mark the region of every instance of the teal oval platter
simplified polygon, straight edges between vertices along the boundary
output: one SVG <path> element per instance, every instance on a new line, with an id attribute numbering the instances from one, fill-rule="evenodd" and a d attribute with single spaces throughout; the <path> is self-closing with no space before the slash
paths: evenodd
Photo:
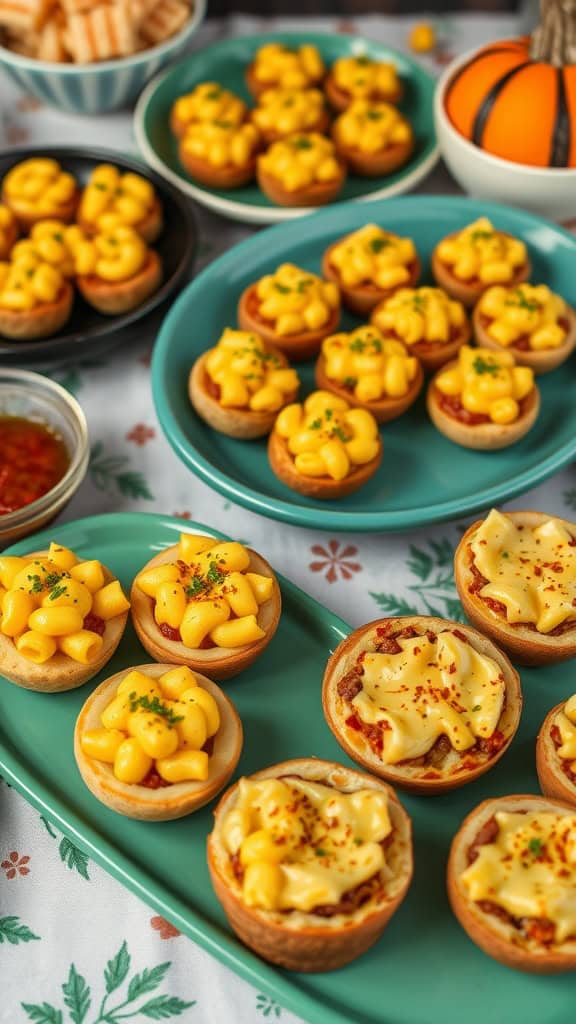
<path id="1" fill-rule="evenodd" d="M 405 95 L 399 107 L 412 124 L 416 142 L 414 151 L 409 161 L 396 172 L 381 178 L 365 178 L 349 175 L 338 199 L 344 201 L 386 197 L 408 191 L 427 175 L 439 158 L 433 119 L 433 98 L 435 82 L 415 61 L 400 52 L 348 34 L 274 32 L 227 39 L 190 55 L 155 78 L 142 93 L 134 112 L 134 130 L 137 143 L 147 163 L 193 199 L 228 218 L 255 224 L 272 224 L 299 217 L 311 211 L 294 207 L 280 207 L 272 203 L 254 183 L 234 190 L 211 189 L 193 181 L 179 161 L 177 141 L 170 131 L 169 123 L 171 108 L 176 99 L 203 81 L 216 81 L 242 97 L 251 106 L 255 105 L 245 83 L 245 71 L 260 46 L 275 41 L 294 47 L 307 43 L 316 44 L 327 66 L 340 57 L 366 55 L 375 59 L 394 63 L 404 84 Z"/>
<path id="2" fill-rule="evenodd" d="M 212 826 L 213 803 L 186 818 L 170 822 L 135 822 L 111 811 L 92 796 L 80 777 L 73 755 L 73 729 L 79 710 L 93 688 L 109 675 L 150 661 L 129 625 L 114 656 L 99 675 L 79 689 L 50 695 L 25 690 L 0 677 L 0 771 L 11 785 L 107 871 L 187 936 L 274 1000 L 312 1024 L 450 1024 L 519 1021 L 523 1024 L 567 1024 L 574 1016 L 574 976 L 536 976 L 513 971 L 488 958 L 468 938 L 452 914 L 446 897 L 445 870 L 451 839 L 466 814 L 483 799 L 512 793 L 538 793 L 534 752 L 536 733 L 548 709 L 574 692 L 573 670 L 568 664 L 520 671 L 525 703 L 519 730 L 508 751 L 489 773 L 465 787 L 433 798 L 411 797 L 397 791 L 413 822 L 415 873 L 408 894 L 375 947 L 343 969 L 322 974 L 292 973 L 277 969 L 255 956 L 234 937 L 210 884 L 206 861 L 206 838 Z M 323 719 L 320 684 L 328 655 L 352 628 L 283 577 L 279 578 L 284 606 L 277 633 L 261 657 L 244 672 L 224 685 L 244 724 L 244 746 L 236 777 L 289 758 L 317 756 L 350 765 Z M 91 517 L 49 529 L 6 550 L 7 555 L 45 548 L 53 538 L 84 558 L 100 558 L 120 580 L 126 592 L 143 564 L 165 547 L 175 543 L 183 530 L 223 537 L 209 527 L 157 515 L 129 513 Z M 110 928 L 121 938 L 121 925 L 110 906 Z"/>
<path id="3" fill-rule="evenodd" d="M 338 501 L 313 501 L 289 489 L 270 471 L 265 440 L 245 442 L 234 440 L 212 430 L 195 414 L 187 395 L 187 378 L 194 359 L 217 342 L 225 326 L 235 326 L 237 301 L 245 287 L 285 261 L 319 273 L 323 250 L 337 238 L 371 221 L 414 239 L 423 264 L 421 283 L 432 282 L 429 264 L 432 248 L 441 238 L 481 216 L 488 216 L 496 226 L 526 241 L 533 266 L 532 281 L 548 285 L 574 307 L 576 303 L 576 238 L 552 223 L 522 211 L 460 197 L 409 196 L 356 207 L 342 204 L 301 221 L 274 227 L 238 245 L 210 265 L 183 291 L 164 321 L 154 351 L 152 367 L 153 397 L 161 426 L 177 455 L 196 475 L 230 499 L 266 516 L 313 528 L 373 532 L 408 529 L 483 510 L 530 489 L 567 464 L 576 454 L 576 355 L 557 370 L 538 379 L 542 401 L 537 423 L 519 443 L 500 451 L 478 452 L 454 444 L 436 430 L 426 414 L 424 393 L 406 415 L 380 428 L 384 449 L 383 463 L 375 476 L 356 493 Z M 297 364 L 302 377 L 304 395 L 314 389 L 313 364 Z M 347 314 L 343 319 L 344 331 L 360 322 Z"/>

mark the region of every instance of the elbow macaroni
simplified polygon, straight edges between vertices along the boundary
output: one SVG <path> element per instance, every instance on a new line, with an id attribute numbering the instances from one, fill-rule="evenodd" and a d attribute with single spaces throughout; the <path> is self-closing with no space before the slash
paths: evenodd
<path id="1" fill-rule="evenodd" d="M 274 412 L 279 410 L 298 390 L 300 382 L 295 370 L 286 366 L 274 353 L 269 352 L 259 336 L 249 332 L 226 328 L 216 346 L 207 353 L 205 368 L 210 381 L 217 390 L 217 400 L 222 407 Z"/>
<path id="2" fill-rule="evenodd" d="M 412 142 L 413 134 L 410 123 L 393 105 L 383 102 L 375 102 L 359 99 L 353 101 L 343 114 L 336 119 L 333 128 L 333 137 L 337 145 L 346 149 L 353 149 L 368 155 L 378 153 L 394 146 L 407 145 Z"/>
<path id="3" fill-rule="evenodd" d="M 172 109 L 172 122 L 176 129 L 176 134 L 182 134 L 189 124 L 201 122 L 225 121 L 233 125 L 239 125 L 245 120 L 247 113 L 246 104 L 236 95 L 215 82 L 202 82 L 190 92 L 178 98 L 175 102 Z"/>
<path id="4" fill-rule="evenodd" d="M 330 254 L 330 262 L 337 272 L 344 287 L 353 287 L 367 283 L 372 284 L 383 290 L 395 289 L 409 281 L 417 256 L 413 241 L 401 238 L 373 224 L 368 224 L 345 238 L 335 246 Z"/>
<path id="5" fill-rule="evenodd" d="M 527 284 L 522 284 L 514 288 L 495 286 L 487 289 L 480 298 L 478 305 L 478 312 L 489 321 L 485 327 L 489 336 L 500 345 L 507 347 L 525 344 L 530 350 L 537 351 L 556 348 L 562 345 L 568 333 L 561 321 L 567 316 L 566 302 L 544 285 L 535 286 Z"/>
<path id="6" fill-rule="evenodd" d="M 226 120 L 215 120 L 193 122 L 189 123 L 181 141 L 182 151 L 217 168 L 232 167 L 244 167 L 252 163 L 260 143 L 260 137 L 254 125 L 250 123 L 239 124 Z"/>
<path id="7" fill-rule="evenodd" d="M 325 372 L 327 377 L 352 392 L 359 401 L 366 403 L 377 401 L 383 398 L 397 398 L 406 395 L 418 372 L 418 360 L 408 354 L 403 344 L 392 338 L 383 338 L 377 328 L 367 326 L 358 328 L 349 334 L 343 333 L 330 336 L 323 341 L 322 351 L 325 361 Z"/>
<path id="8" fill-rule="evenodd" d="M 121 173 L 115 166 L 108 164 L 101 164 L 94 169 L 82 194 L 78 212 L 79 221 L 86 226 L 100 232 L 108 232 L 120 226 L 128 226 L 137 230 L 138 224 L 144 222 L 157 203 L 154 187 L 146 179 L 132 172 Z"/>
<path id="9" fill-rule="evenodd" d="M 293 89 L 278 89 L 274 88 L 265 90 L 258 98 L 258 105 L 251 115 L 252 120 L 258 130 L 264 135 L 268 133 L 279 138 L 298 132 L 313 131 L 323 120 L 326 109 L 324 96 L 320 90 L 316 89 L 297 90 Z"/>
<path id="10" fill-rule="evenodd" d="M 447 238 L 440 242 L 436 251 L 440 262 L 448 266 L 455 277 L 466 282 L 477 280 L 483 285 L 489 285 L 510 282 L 514 276 L 515 272 L 527 263 L 527 252 L 524 243 L 495 229 L 487 218 L 481 218 L 452 237 Z"/>
<path id="11" fill-rule="evenodd" d="M 76 273 L 83 276 L 95 276 L 104 281 L 112 283 L 124 282 L 136 276 L 145 265 L 148 259 L 149 249 L 139 234 L 131 226 L 119 225 L 103 233 L 96 234 L 93 238 L 87 238 L 79 227 L 69 228 L 66 234 L 67 241 L 73 256 Z"/>
<path id="12" fill-rule="evenodd" d="M 266 275 L 257 282 L 254 291 L 258 304 L 256 312 L 258 317 L 272 324 L 275 333 L 282 337 L 318 330 L 329 323 L 340 304 L 339 292 L 337 286 L 331 282 L 326 282 L 316 275 L 291 264 L 283 264 L 272 274 Z"/>
<path id="13" fill-rule="evenodd" d="M 259 157 L 258 165 L 260 170 L 277 180 L 286 191 L 291 193 L 318 184 L 331 183 L 343 177 L 344 171 L 339 161 L 334 143 L 326 137 L 316 132 L 309 132 L 291 135 L 272 144 L 266 152 Z"/>
<path id="14" fill-rule="evenodd" d="M 377 456 L 380 449 L 380 440 L 377 423 L 371 413 L 363 409 L 351 409 L 346 401 L 325 391 L 315 391 L 302 404 L 291 404 L 278 415 L 274 429 L 285 441 L 297 472 L 309 477 L 330 477 L 335 480 L 342 480 L 353 472 L 355 468 L 372 461 Z"/>
<path id="15" fill-rule="evenodd" d="M 507 425 L 517 420 L 521 412 L 520 402 L 534 389 L 534 373 L 530 367 L 516 366 L 512 355 L 507 352 L 497 353 L 487 349 L 464 346 L 460 349 L 457 366 L 442 370 L 435 379 L 435 386 L 442 395 L 457 400 L 466 411 L 497 424 Z"/>
<path id="16" fill-rule="evenodd" d="M 57 218 L 63 208 L 67 209 L 70 203 L 75 197 L 77 186 L 72 175 L 63 171 L 57 161 L 47 158 L 32 158 L 15 165 L 3 178 L 3 196 L 6 203 L 17 216 L 32 217 L 36 220 L 43 218 Z"/>
<path id="17" fill-rule="evenodd" d="M 440 344 L 449 343 L 467 324 L 466 312 L 462 303 L 452 300 L 441 288 L 422 287 L 418 288 L 403 288 L 377 306 L 372 313 L 371 320 L 382 332 L 384 336 L 390 334 L 397 337 L 408 346 L 420 344 Z"/>
<path id="18" fill-rule="evenodd" d="M 397 97 L 400 87 L 400 82 L 395 65 L 387 62 L 375 61 L 366 56 L 357 57 L 342 57 L 334 62 L 331 73 L 335 84 L 338 88 L 352 97 L 362 99 L 380 99 L 385 101 Z"/>
<path id="19" fill-rule="evenodd" d="M 255 56 L 252 66 L 253 75 L 259 86 L 274 86 L 285 89 L 303 89 L 321 82 L 325 73 L 325 67 L 319 52 L 315 46 L 307 44 L 302 45 L 296 50 L 292 50 L 280 43 L 271 43 L 260 47 Z"/>

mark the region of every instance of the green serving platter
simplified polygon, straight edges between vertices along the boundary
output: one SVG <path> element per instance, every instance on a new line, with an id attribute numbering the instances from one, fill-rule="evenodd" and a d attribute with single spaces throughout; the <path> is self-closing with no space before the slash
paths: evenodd
<path id="1" fill-rule="evenodd" d="M 416 871 L 409 893 L 378 944 L 364 956 L 339 971 L 316 975 L 292 974 L 272 967 L 248 951 L 234 938 L 211 888 L 205 858 L 205 841 L 213 820 L 210 807 L 175 822 L 149 823 L 130 821 L 101 805 L 84 786 L 74 763 L 72 740 L 75 718 L 93 686 L 112 673 L 149 660 L 129 627 L 113 659 L 100 675 L 77 691 L 47 695 L 23 690 L 0 678 L 0 771 L 18 791 L 107 870 L 192 939 L 254 985 L 312 1024 L 449 1024 L 520 1021 L 524 1024 L 567 1024 L 574 1012 L 574 982 L 571 976 L 538 977 L 516 973 L 489 959 L 468 939 L 450 912 L 445 891 L 445 868 L 451 837 L 468 811 L 486 797 L 538 791 L 534 752 L 536 732 L 548 709 L 574 691 L 573 671 L 567 666 L 521 671 L 525 707 L 519 732 L 505 756 L 488 775 L 462 789 L 437 798 L 400 797 L 413 820 Z M 241 716 L 246 734 L 239 775 L 288 758 L 314 755 L 351 764 L 336 743 L 323 718 L 320 693 L 324 667 L 330 652 L 352 628 L 282 577 L 283 611 L 278 632 L 260 660 L 225 686 Z M 101 558 L 128 588 L 139 569 L 153 554 L 177 541 L 183 521 L 156 515 L 129 513 L 91 517 L 35 535 L 34 550 L 45 548 L 54 537 L 84 558 Z M 30 549 L 30 541 L 15 544 L 6 554 L 23 554 Z M 189 522 L 184 528 L 222 537 L 217 531 Z"/>
<path id="2" fill-rule="evenodd" d="M 215 344 L 226 326 L 235 326 L 237 302 L 244 288 L 285 261 L 320 273 L 322 253 L 334 240 L 372 221 L 414 240 L 423 265 L 422 283 L 432 282 L 429 263 L 432 249 L 441 238 L 482 216 L 490 217 L 494 225 L 527 242 L 533 266 L 532 281 L 546 284 L 576 306 L 576 238 L 556 225 L 520 210 L 460 197 L 410 196 L 357 206 L 340 204 L 301 221 L 274 227 L 238 245 L 208 266 L 182 293 L 164 321 L 155 348 L 152 367 L 154 401 L 161 425 L 176 454 L 193 472 L 230 499 L 264 515 L 307 527 L 360 532 L 402 530 L 451 519 L 491 507 L 540 483 L 576 456 L 576 356 L 552 373 L 538 379 L 543 404 L 535 426 L 519 443 L 499 451 L 482 452 L 467 450 L 449 441 L 434 428 L 426 412 L 424 396 L 401 418 L 380 428 L 385 452 L 378 474 L 356 493 L 338 501 L 317 501 L 300 496 L 278 480 L 269 467 L 265 440 L 247 442 L 230 439 L 208 427 L 191 408 L 187 391 L 188 373 L 197 356 Z M 313 364 L 298 364 L 305 394 L 314 389 Z M 360 321 L 345 315 L 342 329 L 349 329 Z"/>
<path id="3" fill-rule="evenodd" d="M 271 224 L 302 216 L 307 210 L 275 206 L 255 184 L 232 190 L 211 189 L 193 182 L 179 161 L 177 141 L 170 131 L 169 122 L 171 108 L 176 99 L 203 81 L 216 81 L 241 96 L 251 106 L 255 105 L 245 84 L 245 72 L 259 46 L 275 41 L 294 48 L 306 42 L 316 45 L 327 65 L 344 56 L 364 54 L 378 60 L 395 63 L 405 88 L 405 96 L 399 107 L 412 123 L 416 141 L 414 152 L 409 161 L 396 172 L 381 178 L 365 178 L 349 176 L 339 196 L 340 200 L 362 200 L 399 194 L 412 188 L 429 173 L 439 157 L 433 122 L 433 106 L 434 80 L 414 61 L 400 52 L 352 35 L 324 33 L 274 33 L 234 37 L 192 54 L 155 78 L 142 93 L 134 112 L 134 131 L 139 148 L 149 165 L 193 199 L 229 218 L 255 224 Z"/>

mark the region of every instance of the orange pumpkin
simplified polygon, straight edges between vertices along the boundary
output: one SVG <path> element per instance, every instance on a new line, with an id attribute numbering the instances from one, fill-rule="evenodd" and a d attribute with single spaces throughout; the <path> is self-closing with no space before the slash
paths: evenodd
<path id="1" fill-rule="evenodd" d="M 546 0 L 542 5 L 543 22 L 531 37 L 502 41 L 483 48 L 457 72 L 446 93 L 446 111 L 453 126 L 466 138 L 489 153 L 514 162 L 542 167 L 576 167 L 576 54 L 574 50 L 576 31 L 576 5 L 573 0 L 563 0 L 564 18 L 567 6 L 571 8 L 568 32 L 558 0 Z"/>

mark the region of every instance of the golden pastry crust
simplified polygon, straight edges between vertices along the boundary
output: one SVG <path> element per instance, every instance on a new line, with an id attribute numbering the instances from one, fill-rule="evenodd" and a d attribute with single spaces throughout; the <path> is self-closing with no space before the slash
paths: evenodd
<path id="1" fill-rule="evenodd" d="M 163 216 L 162 205 L 156 195 L 152 206 L 143 219 L 135 224 L 130 225 L 148 245 L 152 243 L 159 237 L 163 229 Z M 77 221 L 78 225 L 83 229 L 88 236 L 91 236 L 98 233 L 98 229 L 96 225 L 80 216 Z"/>
<path id="2" fill-rule="evenodd" d="M 267 435 L 272 429 L 279 410 L 271 411 L 257 411 L 246 408 L 237 408 L 223 407 L 210 390 L 206 364 L 210 352 L 205 352 L 196 360 L 189 375 L 188 392 L 191 403 L 199 416 L 214 429 L 228 436 L 243 440 L 249 440 Z M 267 344 L 266 351 L 276 357 L 281 367 L 288 367 L 288 361 L 283 353 L 273 346 Z M 297 389 L 285 396 L 284 406 L 295 400 L 297 393 Z"/>
<path id="3" fill-rule="evenodd" d="M 246 164 L 242 165 L 229 164 L 221 167 L 193 154 L 186 149 L 181 141 L 179 147 L 179 160 L 190 176 L 204 185 L 211 188 L 230 189 L 242 187 L 252 181 L 255 177 L 257 159 L 255 153 Z"/>
<path id="4" fill-rule="evenodd" d="M 256 171 L 258 184 L 261 189 L 270 200 L 277 205 L 289 207 L 313 207 L 328 204 L 334 200 L 343 187 L 346 177 L 346 164 L 338 158 L 339 172 L 337 177 L 329 181 L 313 183 L 295 190 L 287 190 L 279 179 L 262 169 L 260 161 L 257 161 Z"/>
<path id="5" fill-rule="evenodd" d="M 22 656 L 17 650 L 12 640 L 0 632 L 0 660 L 2 675 L 11 682 L 23 688 L 45 693 L 60 692 L 77 688 L 97 674 L 111 658 L 119 644 L 125 629 L 128 616 L 128 611 L 106 621 L 102 646 L 98 657 L 88 665 L 81 664 L 59 651 L 43 664 L 36 664 Z M 116 579 L 107 567 L 102 565 L 105 583 L 109 583 Z M 29 558 L 43 558 L 48 556 L 48 552 L 44 550 L 30 553 Z"/>
<path id="6" fill-rule="evenodd" d="M 568 764 L 567 760 L 559 757 L 551 732 L 556 715 L 565 708 L 566 701 L 562 701 L 550 710 L 543 722 L 537 737 L 536 748 L 536 767 L 541 790 L 545 797 L 564 801 L 576 808 L 576 779 L 568 775 L 563 768 L 563 763 Z"/>
<path id="7" fill-rule="evenodd" d="M 347 496 L 362 487 L 377 471 L 382 460 L 383 448 L 381 438 L 377 456 L 369 462 L 355 467 L 343 480 L 336 480 L 330 477 L 317 477 L 305 476 L 296 470 L 293 457 L 288 448 L 287 441 L 274 430 L 270 435 L 268 445 L 268 454 L 271 467 L 278 478 L 290 488 L 308 497 L 320 500 L 331 500 Z"/>
<path id="8" fill-rule="evenodd" d="M 337 140 L 335 133 L 332 134 L 338 154 L 344 159 L 351 173 L 363 177 L 382 177 L 390 174 L 405 164 L 412 154 L 414 147 L 414 137 L 402 143 L 394 143 L 377 152 L 365 152 L 356 147 L 348 146 Z"/>
<path id="9" fill-rule="evenodd" d="M 232 702 L 214 682 L 197 672 L 198 682 L 216 701 L 220 715 L 220 727 L 215 736 L 209 762 L 209 778 L 204 781 L 186 781 L 153 788 L 140 784 L 128 784 L 116 779 L 111 765 L 87 756 L 81 746 L 81 735 L 88 730 L 100 728 L 100 715 L 113 698 L 122 679 L 131 671 L 140 672 L 157 679 L 174 665 L 153 663 L 127 668 L 103 681 L 90 695 L 80 711 L 74 730 L 74 753 L 78 768 L 85 783 L 94 796 L 113 810 L 130 818 L 149 821 L 173 820 L 194 812 L 214 798 L 226 784 L 236 768 L 242 749 L 243 733 L 241 721 Z"/>
<path id="10" fill-rule="evenodd" d="M 308 758 L 282 762 L 257 773 L 250 779 L 275 778 L 290 775 L 326 784 L 345 792 L 367 788 L 387 792 L 393 838 L 385 853 L 392 875 L 386 878 L 384 892 L 376 905 L 370 900 L 352 914 L 341 914 L 328 918 L 311 913 L 293 912 L 271 912 L 247 906 L 242 899 L 240 886 L 231 867 L 230 858 L 222 838 L 222 820 L 236 803 L 237 785 L 228 790 L 221 798 L 214 812 L 214 828 L 208 838 L 208 864 L 214 889 L 232 928 L 243 942 L 266 960 L 290 970 L 309 972 L 333 970 L 357 958 L 376 942 L 406 895 L 413 872 L 411 828 L 410 819 L 391 788 L 380 780 L 332 762 Z"/>
<path id="11" fill-rule="evenodd" d="M 37 215 L 30 212 L 23 212 L 19 207 L 18 202 L 13 202 L 3 189 L 0 195 L 0 201 L 5 205 L 10 208 L 16 217 L 19 225 L 23 232 L 27 233 L 35 224 L 43 220 L 46 220 L 48 215 L 44 213 Z M 49 218 L 68 223 L 73 222 L 79 204 L 81 193 L 78 187 L 67 202 L 61 204 L 50 213 Z"/>
<path id="12" fill-rule="evenodd" d="M 478 520 L 471 525 L 461 538 L 454 557 L 455 582 L 462 605 L 467 616 L 474 625 L 502 648 L 520 664 L 534 666 L 557 663 L 576 656 L 576 622 L 567 630 L 559 634 L 543 634 L 528 626 L 508 623 L 505 617 L 490 609 L 477 593 L 471 590 L 475 582 L 473 570 L 474 559 L 470 545 L 473 535 L 484 520 Z M 548 514 L 532 511 L 513 511 L 505 513 L 516 525 L 534 528 L 551 518 Z M 569 533 L 576 537 L 576 525 L 554 516 Z"/>
<path id="13" fill-rule="evenodd" d="M 384 423 L 400 417 L 416 400 L 421 390 L 424 380 L 422 366 L 419 361 L 416 375 L 404 396 L 398 397 L 383 396 L 379 400 L 364 402 L 358 399 L 352 390 L 333 380 L 326 375 L 326 357 L 321 353 L 316 363 L 315 370 L 315 379 L 318 389 L 329 391 L 335 395 L 346 400 L 351 407 L 367 409 L 374 416 L 378 423 Z"/>
<path id="14" fill-rule="evenodd" d="M 419 341 L 412 345 L 406 345 L 408 353 L 417 357 L 427 373 L 434 373 L 441 368 L 456 356 L 463 345 L 469 342 L 471 334 L 471 325 L 467 318 L 464 324 L 455 331 L 452 336 L 446 343 L 442 342 Z M 384 303 L 380 303 L 372 312 L 370 322 L 377 326 L 380 307 Z M 381 328 L 383 335 L 387 336 L 386 330 Z"/>
<path id="15" fill-rule="evenodd" d="M 272 345 L 291 359 L 297 361 L 307 359 L 317 354 L 324 338 L 332 334 L 337 330 L 340 320 L 340 307 L 330 309 L 330 316 L 326 323 L 319 328 L 290 335 L 278 335 L 271 321 L 266 321 L 258 315 L 259 302 L 256 291 L 257 283 L 247 287 L 240 296 L 237 313 L 238 323 L 241 329 L 257 333 L 268 345 Z"/>
<path id="16" fill-rule="evenodd" d="M 451 415 L 442 408 L 441 401 L 442 396 L 435 384 L 435 378 L 431 379 L 427 393 L 426 402 L 429 415 L 437 429 L 452 441 L 464 447 L 479 450 L 495 450 L 507 447 L 517 442 L 531 429 L 537 419 L 540 407 L 540 393 L 536 385 L 520 403 L 520 414 L 516 420 L 509 424 L 498 424 L 491 422 L 468 424 Z M 459 364 L 453 360 L 442 367 L 442 372 L 454 368 Z"/>
<path id="17" fill-rule="evenodd" d="M 573 808 L 564 802 L 537 796 L 521 794 L 502 797 L 483 801 L 466 817 L 453 839 L 447 869 L 447 881 L 448 895 L 453 912 L 468 935 L 484 952 L 506 966 L 531 973 L 550 974 L 576 969 L 576 939 L 572 939 L 548 947 L 531 939 L 524 939 L 521 932 L 506 920 L 482 910 L 479 904 L 470 900 L 460 880 L 469 863 L 469 851 L 482 830 L 498 811 L 513 812 L 573 812 Z"/>
<path id="18" fill-rule="evenodd" d="M 349 756 L 363 767 L 394 785 L 422 795 L 435 795 L 457 788 L 475 780 L 493 767 L 506 751 L 518 728 L 522 706 L 522 696 L 519 676 L 506 656 L 488 639 L 475 629 L 452 621 L 428 616 L 407 616 L 396 618 L 375 620 L 356 630 L 340 643 L 329 659 L 324 674 L 322 692 L 322 701 L 325 718 L 338 743 Z M 505 702 L 497 727 L 502 736 L 501 744 L 495 752 L 476 759 L 476 764 L 465 765 L 470 759 L 469 750 L 457 755 L 452 746 L 433 761 L 419 758 L 411 759 L 395 764 L 387 764 L 375 753 L 366 736 L 360 731 L 347 726 L 346 719 L 350 714 L 351 705 L 339 691 L 338 687 L 343 678 L 352 673 L 362 652 L 375 650 L 375 644 L 389 641 L 406 629 L 425 636 L 427 630 L 436 633 L 449 629 L 462 637 L 480 654 L 490 658 L 498 664 L 505 681 Z M 455 756 L 460 764 L 455 765 Z"/>
<path id="19" fill-rule="evenodd" d="M 78 276 L 76 282 L 79 290 L 86 301 L 100 312 L 109 315 L 115 315 L 127 312 L 139 306 L 158 289 L 162 280 L 162 266 L 159 256 L 154 250 L 150 250 L 144 265 L 136 274 L 127 280 L 115 282 L 102 279 L 95 275 Z"/>
<path id="20" fill-rule="evenodd" d="M 330 104 L 336 111 L 341 112 L 345 111 L 355 98 L 352 94 L 338 86 L 334 78 L 334 75 L 330 72 L 326 78 L 324 84 L 324 90 Z M 381 101 L 396 104 L 401 101 L 404 91 L 402 83 L 399 78 L 397 87 L 392 93 L 382 94 L 377 91 L 362 98 L 372 101 Z"/>
<path id="21" fill-rule="evenodd" d="M 383 289 L 370 281 L 359 285 L 345 286 L 338 271 L 331 262 L 331 253 L 345 239 L 341 238 L 328 247 L 324 253 L 322 261 L 322 276 L 328 280 L 335 282 L 339 287 L 344 305 L 350 310 L 362 317 L 368 316 L 377 305 L 389 298 L 401 288 L 412 288 L 416 285 L 421 273 L 421 265 L 417 256 L 410 266 L 410 275 L 408 280 L 393 288 Z"/>
<path id="22" fill-rule="evenodd" d="M 305 131 L 313 133 L 327 134 L 330 124 L 330 114 L 325 108 L 320 114 L 316 122 L 306 127 Z M 264 130 L 256 125 L 262 137 L 265 146 L 269 146 L 276 142 L 286 138 L 287 132 L 279 132 L 272 129 Z"/>
<path id="23" fill-rule="evenodd" d="M 59 294 L 54 301 L 41 303 L 30 310 L 13 310 L 0 307 L 0 335 L 16 340 L 31 340 L 45 338 L 55 334 L 66 324 L 71 314 L 74 297 L 73 289 L 68 281 L 64 281 Z"/>
<path id="24" fill-rule="evenodd" d="M 559 366 L 569 357 L 576 346 L 576 315 L 573 309 L 567 306 L 565 318 L 568 322 L 568 328 L 566 338 L 562 344 L 554 348 L 535 350 L 528 348 L 519 348 L 514 344 L 507 346 L 501 345 L 491 337 L 487 329 L 491 321 L 476 305 L 473 314 L 473 329 L 476 341 L 479 346 L 498 351 L 510 351 L 521 364 L 532 368 L 536 375 L 547 373 Z"/>
<path id="25" fill-rule="evenodd" d="M 442 288 L 453 298 L 461 302 L 468 307 L 473 307 L 484 291 L 493 285 L 489 283 L 485 284 L 477 280 L 470 282 L 464 281 L 454 275 L 450 267 L 441 261 L 438 256 L 438 244 L 433 251 L 431 259 L 431 267 L 433 276 L 438 285 Z M 512 287 L 528 280 L 531 273 L 531 265 L 528 259 L 525 264 L 515 269 L 511 279 L 505 283 L 506 287 Z M 440 241 L 444 241 L 457 237 L 461 232 L 453 232 Z M 498 232 L 498 234 L 511 238 L 506 232 Z"/>
<path id="26" fill-rule="evenodd" d="M 133 625 L 142 645 L 155 660 L 187 665 L 194 671 L 206 672 L 210 677 L 219 681 L 235 676 L 253 663 L 271 641 L 278 626 L 281 610 L 281 594 L 279 585 L 270 564 L 253 550 L 247 547 L 250 557 L 248 571 L 271 577 L 275 581 L 271 598 L 259 607 L 257 618 L 258 624 L 267 634 L 255 643 L 237 648 L 216 647 L 193 649 L 186 647 L 182 642 L 167 639 L 160 631 L 154 618 L 154 601 L 138 587 L 135 580 L 131 589 L 131 608 Z M 161 552 L 142 567 L 140 573 L 152 568 L 178 559 L 178 544 Z"/>

